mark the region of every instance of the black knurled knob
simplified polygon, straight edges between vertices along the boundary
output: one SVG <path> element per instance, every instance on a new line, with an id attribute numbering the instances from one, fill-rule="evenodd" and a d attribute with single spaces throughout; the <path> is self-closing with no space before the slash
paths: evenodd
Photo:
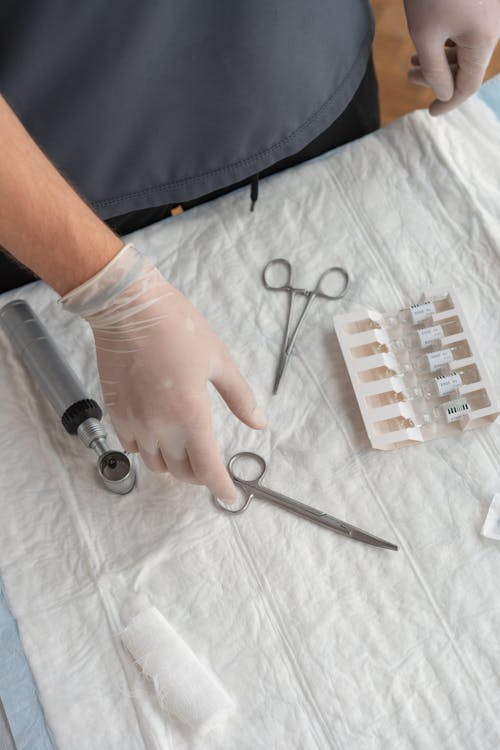
<path id="1" fill-rule="evenodd" d="M 65 411 L 61 418 L 61 422 L 68 433 L 75 435 L 80 424 L 87 419 L 92 417 L 101 420 L 102 416 L 102 411 L 98 403 L 92 399 L 85 399 L 74 403 Z"/>

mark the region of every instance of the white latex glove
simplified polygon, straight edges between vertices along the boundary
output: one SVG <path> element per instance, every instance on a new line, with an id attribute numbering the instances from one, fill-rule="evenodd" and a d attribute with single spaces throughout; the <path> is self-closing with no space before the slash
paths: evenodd
<path id="1" fill-rule="evenodd" d="M 236 367 L 227 350 L 200 314 L 184 296 L 166 281 L 157 268 L 130 245 L 126 245 L 103 270 L 61 299 L 65 309 L 79 314 L 89 322 L 93 331 L 104 401 L 118 436 L 125 450 L 140 453 L 146 465 L 153 471 L 168 471 L 181 480 L 206 485 L 217 496 L 228 503 L 236 497 L 235 489 L 219 453 L 211 425 L 208 382 L 212 382 L 235 415 L 246 424 L 258 429 L 266 425 L 265 415 L 257 408 L 252 391 Z"/>
<path id="2" fill-rule="evenodd" d="M 481 84 L 493 51 L 500 35 L 500 0 L 404 0 L 409 31 L 416 48 L 416 54 L 410 59 L 414 67 L 408 73 L 409 80 L 418 84 L 431 87 L 437 98 L 430 106 L 430 114 L 438 115 L 457 107 L 478 90 Z"/>

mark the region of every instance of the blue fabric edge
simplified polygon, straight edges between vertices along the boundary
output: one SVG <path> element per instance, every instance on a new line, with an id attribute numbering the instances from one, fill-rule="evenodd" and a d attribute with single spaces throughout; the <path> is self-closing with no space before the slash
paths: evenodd
<path id="1" fill-rule="evenodd" d="M 490 79 L 482 85 L 477 94 L 477 97 L 483 101 L 494 113 L 500 121 L 500 74 L 498 74 Z"/>
<path id="2" fill-rule="evenodd" d="M 17 750 L 55 750 L 55 746 L 48 730 L 37 692 L 35 682 L 22 645 L 16 621 L 9 607 L 1 578 L 0 579 L 0 696 Z"/>

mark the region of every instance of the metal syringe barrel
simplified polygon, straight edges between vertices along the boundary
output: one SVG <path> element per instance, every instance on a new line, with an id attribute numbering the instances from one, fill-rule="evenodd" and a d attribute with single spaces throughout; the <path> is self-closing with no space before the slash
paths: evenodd
<path id="1" fill-rule="evenodd" d="M 102 412 L 98 404 L 87 396 L 73 371 L 63 359 L 48 331 L 25 300 L 14 300 L 3 307 L 0 311 L 0 324 L 26 367 L 38 383 L 68 432 L 76 435 L 79 424 L 90 417 L 101 420 Z"/>

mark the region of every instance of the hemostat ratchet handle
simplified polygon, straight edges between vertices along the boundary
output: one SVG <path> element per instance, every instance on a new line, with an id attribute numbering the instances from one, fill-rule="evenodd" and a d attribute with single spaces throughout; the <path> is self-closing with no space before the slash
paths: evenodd
<path id="1" fill-rule="evenodd" d="M 69 433 L 76 434 L 79 425 L 90 417 L 101 420 L 102 412 L 98 404 L 86 394 L 73 371 L 63 359 L 52 338 L 47 330 L 28 303 L 23 300 L 14 300 L 3 307 L 0 311 L 0 324 L 10 340 L 14 348 L 30 373 L 34 377 Z"/>

